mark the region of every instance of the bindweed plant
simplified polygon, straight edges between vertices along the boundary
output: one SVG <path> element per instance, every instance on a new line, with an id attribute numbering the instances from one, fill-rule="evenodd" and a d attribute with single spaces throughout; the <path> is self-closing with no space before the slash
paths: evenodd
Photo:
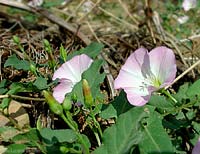
<path id="1" fill-rule="evenodd" d="M 104 46 L 98 43 L 92 43 L 87 47 L 67 55 L 63 45 L 60 48 L 60 55 L 62 60 L 56 60 L 50 44 L 47 40 L 44 40 L 44 47 L 49 58 L 45 65 L 41 66 L 29 60 L 21 59 L 15 55 L 11 55 L 3 66 L 32 73 L 35 77 L 35 80 L 23 83 L 10 82 L 4 79 L 0 84 L 0 92 L 1 96 L 0 113 L 10 119 L 11 127 L 5 126 L 0 127 L 1 142 L 5 147 L 5 153 L 9 154 L 13 153 L 17 154 L 26 153 L 32 149 L 35 153 L 58 154 L 76 153 L 110 154 L 179 154 L 190 153 L 195 154 L 200 153 L 199 142 L 198 140 L 200 131 L 199 116 L 200 94 L 200 79 L 192 83 L 187 83 L 180 85 L 179 90 L 171 92 L 165 88 L 173 83 L 176 76 L 176 61 L 175 56 L 172 50 L 166 47 L 157 47 L 149 52 L 145 49 L 141 48 L 132 53 L 120 70 L 119 74 L 113 83 L 115 88 L 119 90 L 119 95 L 114 98 L 111 102 L 108 102 L 101 88 L 105 80 L 106 75 L 101 69 L 105 61 L 102 59 L 97 58 Z M 48 108 L 54 115 L 54 116 L 62 121 L 58 129 L 51 127 L 44 127 L 38 118 L 35 126 L 31 127 L 21 128 L 17 122 L 13 119 L 8 111 L 10 102 L 15 99 L 25 99 L 37 102 L 42 102 L 48 104 Z M 25 97 L 22 95 L 29 93 L 38 93 L 40 98 Z M 43 74 L 39 71 L 40 67 L 46 67 L 51 72 L 47 75 Z M 17 132 L 7 139 L 4 135 L 10 132 Z M 24 48 L 20 45 L 20 40 L 14 38 L 21 49 L 24 53 Z"/>

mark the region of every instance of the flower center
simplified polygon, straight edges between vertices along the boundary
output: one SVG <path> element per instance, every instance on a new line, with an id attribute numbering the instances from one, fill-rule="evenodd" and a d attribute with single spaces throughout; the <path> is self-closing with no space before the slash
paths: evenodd
<path id="1" fill-rule="evenodd" d="M 144 84 L 140 87 L 144 90 L 145 88 L 149 88 L 147 87 L 152 86 L 156 88 L 159 88 L 161 84 L 161 82 L 158 78 L 154 77 L 156 76 L 152 74 L 150 75 L 149 75 L 145 77 L 143 82 L 141 83 Z"/>
<path id="2" fill-rule="evenodd" d="M 156 78 L 155 77 L 152 81 L 153 86 L 157 88 L 159 88 L 161 84 L 160 80 Z"/>

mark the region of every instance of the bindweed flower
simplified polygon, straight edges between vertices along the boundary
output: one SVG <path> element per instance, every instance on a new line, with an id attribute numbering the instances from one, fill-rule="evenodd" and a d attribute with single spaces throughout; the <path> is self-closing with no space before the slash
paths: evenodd
<path id="1" fill-rule="evenodd" d="M 192 154 L 200 154 L 200 139 L 199 137 L 198 141 L 194 147 L 192 151 Z"/>
<path id="2" fill-rule="evenodd" d="M 82 54 L 74 57 L 70 60 L 64 63 L 61 67 L 56 70 L 53 76 L 53 80 L 57 79 L 58 78 L 60 83 L 54 88 L 53 95 L 58 102 L 62 103 L 64 99 L 66 94 L 71 92 L 75 84 L 79 82 L 81 80 L 81 76 L 83 72 L 89 68 L 93 61 L 91 58 L 84 54 Z"/>
<path id="3" fill-rule="evenodd" d="M 184 0 L 182 4 L 182 6 L 185 11 L 189 11 L 190 9 L 195 8 L 197 4 L 197 0 Z"/>
<path id="4" fill-rule="evenodd" d="M 166 47 L 157 47 L 150 52 L 148 53 L 147 49 L 143 48 L 138 48 L 135 52 L 131 54 L 125 63 L 122 67 L 117 78 L 115 80 L 114 85 L 115 89 L 122 89 L 126 92 L 128 101 L 133 105 L 137 106 L 141 106 L 146 104 L 149 100 L 152 93 L 159 90 L 172 83 L 175 78 L 176 74 L 176 65 L 175 56 L 172 50 Z"/>

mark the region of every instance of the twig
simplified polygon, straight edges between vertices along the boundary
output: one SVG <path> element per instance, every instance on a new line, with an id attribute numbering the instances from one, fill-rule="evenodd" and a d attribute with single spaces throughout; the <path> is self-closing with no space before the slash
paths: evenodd
<path id="1" fill-rule="evenodd" d="M 3 52 L 0 48 L 0 81 L 2 81 L 2 77 L 1 68 L 2 67 L 1 64 L 1 60 L 3 53 Z"/>
<path id="2" fill-rule="evenodd" d="M 105 14 L 111 17 L 117 21 L 119 22 L 117 23 L 123 24 L 129 27 L 134 30 L 137 30 L 139 28 L 136 26 L 131 24 L 126 21 L 119 18 L 115 16 L 111 13 L 101 7 L 98 7 L 99 9 L 100 10 Z"/>
<path id="3" fill-rule="evenodd" d="M 175 42 L 176 42 L 176 38 L 168 32 L 166 30 L 165 33 L 168 37 L 168 41 L 170 41 L 170 42 L 174 47 L 178 53 L 181 59 L 181 60 L 186 67 L 188 67 L 188 65 L 184 59 L 184 57 L 182 53 L 177 46 Z"/>
<path id="4" fill-rule="evenodd" d="M 116 96 L 116 91 L 114 89 L 114 84 L 113 86 L 114 81 L 113 77 L 110 72 L 109 67 L 107 63 L 104 63 L 103 67 L 104 71 L 106 74 L 109 86 L 109 87 L 111 94 L 111 98 L 115 98 L 113 97 Z M 90 30 L 95 38 L 99 43 L 101 42 L 99 38 L 97 36 L 89 22 L 87 20 L 87 24 Z M 100 59 L 106 59 L 103 53 L 102 53 L 97 57 Z"/>
<path id="5" fill-rule="evenodd" d="M 24 100 L 37 101 L 45 101 L 45 99 L 43 98 L 37 98 L 27 97 L 15 95 L 5 94 L 7 95 L 0 95 L 0 99 L 7 98 L 19 99 Z"/>
<path id="6" fill-rule="evenodd" d="M 126 5 L 120 0 L 118 0 L 124 10 L 131 19 L 136 25 L 139 25 L 139 21 L 138 23 L 137 19 L 134 18 L 129 11 Z"/>
<path id="7" fill-rule="evenodd" d="M 185 75 L 189 72 L 193 70 L 196 66 L 200 64 L 200 60 L 199 60 L 191 66 L 181 74 L 173 81 L 173 83 L 166 87 L 164 88 L 167 89 L 179 80 Z"/>
<path id="8" fill-rule="evenodd" d="M 24 10 L 31 12 L 33 12 L 33 10 L 24 4 L 16 1 L 10 0 L 0 0 L 0 4 L 7 6 L 9 6 Z"/>
<path id="9" fill-rule="evenodd" d="M 97 7 L 97 6 L 101 1 L 102 0 L 98 0 L 95 4 L 93 4 L 92 8 L 89 10 L 91 11 L 89 11 L 83 16 L 78 20 L 78 24 L 79 23 L 93 11 L 93 9 Z"/>

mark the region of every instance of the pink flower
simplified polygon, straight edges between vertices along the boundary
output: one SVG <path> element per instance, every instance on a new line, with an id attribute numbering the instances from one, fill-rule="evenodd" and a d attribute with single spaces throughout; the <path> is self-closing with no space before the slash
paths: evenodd
<path id="1" fill-rule="evenodd" d="M 199 137 L 198 141 L 194 147 L 192 151 L 192 154 L 200 154 L 200 139 Z"/>
<path id="2" fill-rule="evenodd" d="M 182 4 L 182 6 L 185 11 L 189 11 L 191 8 L 195 8 L 197 4 L 197 0 L 184 0 Z"/>
<path id="3" fill-rule="evenodd" d="M 53 91 L 53 95 L 58 102 L 62 103 L 64 99 L 66 94 L 71 92 L 75 84 L 81 81 L 81 77 L 82 73 L 88 69 L 92 63 L 93 61 L 91 58 L 84 54 L 82 54 L 74 57 L 68 61 L 61 65 L 61 67 L 56 70 L 53 76 L 53 80 L 57 79 L 58 78 L 60 83 L 55 87 Z"/>
<path id="4" fill-rule="evenodd" d="M 115 80 L 114 85 L 115 89 L 120 89 L 122 88 L 126 92 L 128 101 L 133 105 L 137 106 L 141 106 L 146 104 L 149 100 L 152 93 L 172 83 L 175 78 L 176 74 L 176 65 L 175 56 L 172 50 L 166 47 L 157 47 L 150 52 L 148 53 L 147 49 L 143 48 L 138 48 L 135 52 L 131 54 L 125 63 L 122 67 L 117 78 Z"/>

